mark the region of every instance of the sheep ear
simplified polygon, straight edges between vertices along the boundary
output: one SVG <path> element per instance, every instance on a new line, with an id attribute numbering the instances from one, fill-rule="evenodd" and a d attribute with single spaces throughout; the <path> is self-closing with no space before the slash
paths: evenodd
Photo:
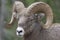
<path id="1" fill-rule="evenodd" d="M 37 14 L 32 14 L 27 18 L 32 19 L 36 19 L 37 18 L 39 20 L 43 19 L 45 15 L 44 13 L 38 13 L 40 14 L 35 13 Z"/>
<path id="2" fill-rule="evenodd" d="M 38 19 L 44 19 L 42 18 L 46 15 L 44 13 L 40 13 L 39 15 L 38 13 Z"/>

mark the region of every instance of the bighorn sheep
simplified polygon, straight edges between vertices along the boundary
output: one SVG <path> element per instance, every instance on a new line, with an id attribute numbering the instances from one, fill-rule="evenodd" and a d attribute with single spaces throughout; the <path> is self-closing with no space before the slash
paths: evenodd
<path id="1" fill-rule="evenodd" d="M 49 5 L 43 2 L 37 2 L 32 4 L 27 8 L 22 10 L 24 11 L 20 11 L 18 23 L 18 26 L 16 30 L 16 34 L 19 36 L 21 36 L 25 39 L 23 40 L 60 40 L 60 24 L 56 23 L 55 24 L 51 23 L 53 22 L 53 14 L 52 10 Z M 37 13 L 38 12 L 43 12 L 46 16 L 47 20 L 46 18 L 46 23 L 45 24 L 41 24 L 41 20 L 39 23 L 38 19 L 38 16 L 36 16 L 37 18 L 36 20 L 35 16 L 30 16 L 33 14 Z"/>

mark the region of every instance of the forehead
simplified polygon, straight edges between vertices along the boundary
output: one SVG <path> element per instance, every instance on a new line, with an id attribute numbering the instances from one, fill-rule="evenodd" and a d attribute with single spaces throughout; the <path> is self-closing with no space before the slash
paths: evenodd
<path id="1" fill-rule="evenodd" d="M 29 13 L 27 13 L 27 8 L 24 8 L 20 13 L 19 15 L 22 16 L 29 16 Z"/>
<path id="2" fill-rule="evenodd" d="M 19 19 L 18 24 L 20 24 L 21 22 L 21 24 L 25 22 L 27 19 L 25 16 L 21 16 Z"/>
<path id="3" fill-rule="evenodd" d="M 26 10 L 28 10 L 26 8 L 24 9 L 20 12 L 19 17 L 18 24 L 22 24 L 26 22 L 29 16 L 29 15 Z"/>
<path id="4" fill-rule="evenodd" d="M 26 12 L 22 12 L 20 15 L 18 22 L 18 24 L 23 24 L 27 21 L 28 17 L 25 13 Z"/>

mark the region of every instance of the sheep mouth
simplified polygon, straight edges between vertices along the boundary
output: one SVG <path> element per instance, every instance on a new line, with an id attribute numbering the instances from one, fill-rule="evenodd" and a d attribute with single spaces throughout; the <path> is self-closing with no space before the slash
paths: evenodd
<path id="1" fill-rule="evenodd" d="M 23 37 L 24 35 L 19 34 L 21 33 L 17 33 L 15 34 L 19 37 Z"/>

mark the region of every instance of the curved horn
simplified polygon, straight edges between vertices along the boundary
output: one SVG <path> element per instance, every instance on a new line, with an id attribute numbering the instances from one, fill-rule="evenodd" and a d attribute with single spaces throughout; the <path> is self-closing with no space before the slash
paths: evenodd
<path id="1" fill-rule="evenodd" d="M 38 12 L 39 11 L 45 13 L 46 17 L 46 22 L 43 27 L 44 28 L 46 29 L 50 27 L 53 21 L 53 14 L 51 9 L 49 5 L 43 2 L 38 2 L 34 3 L 27 8 L 27 13 L 31 14 L 34 13 Z"/>
<path id="2" fill-rule="evenodd" d="M 20 1 L 15 1 L 13 5 L 13 10 L 11 11 L 15 12 L 13 11 L 17 12 L 16 11 L 20 13 L 25 7 L 23 3 Z"/>
<path id="3" fill-rule="evenodd" d="M 19 1 L 15 1 L 13 5 L 12 11 L 13 13 L 11 18 L 11 22 L 10 20 L 9 24 L 12 24 L 14 20 L 19 14 L 17 13 L 20 13 L 25 7 L 23 3 Z"/>

